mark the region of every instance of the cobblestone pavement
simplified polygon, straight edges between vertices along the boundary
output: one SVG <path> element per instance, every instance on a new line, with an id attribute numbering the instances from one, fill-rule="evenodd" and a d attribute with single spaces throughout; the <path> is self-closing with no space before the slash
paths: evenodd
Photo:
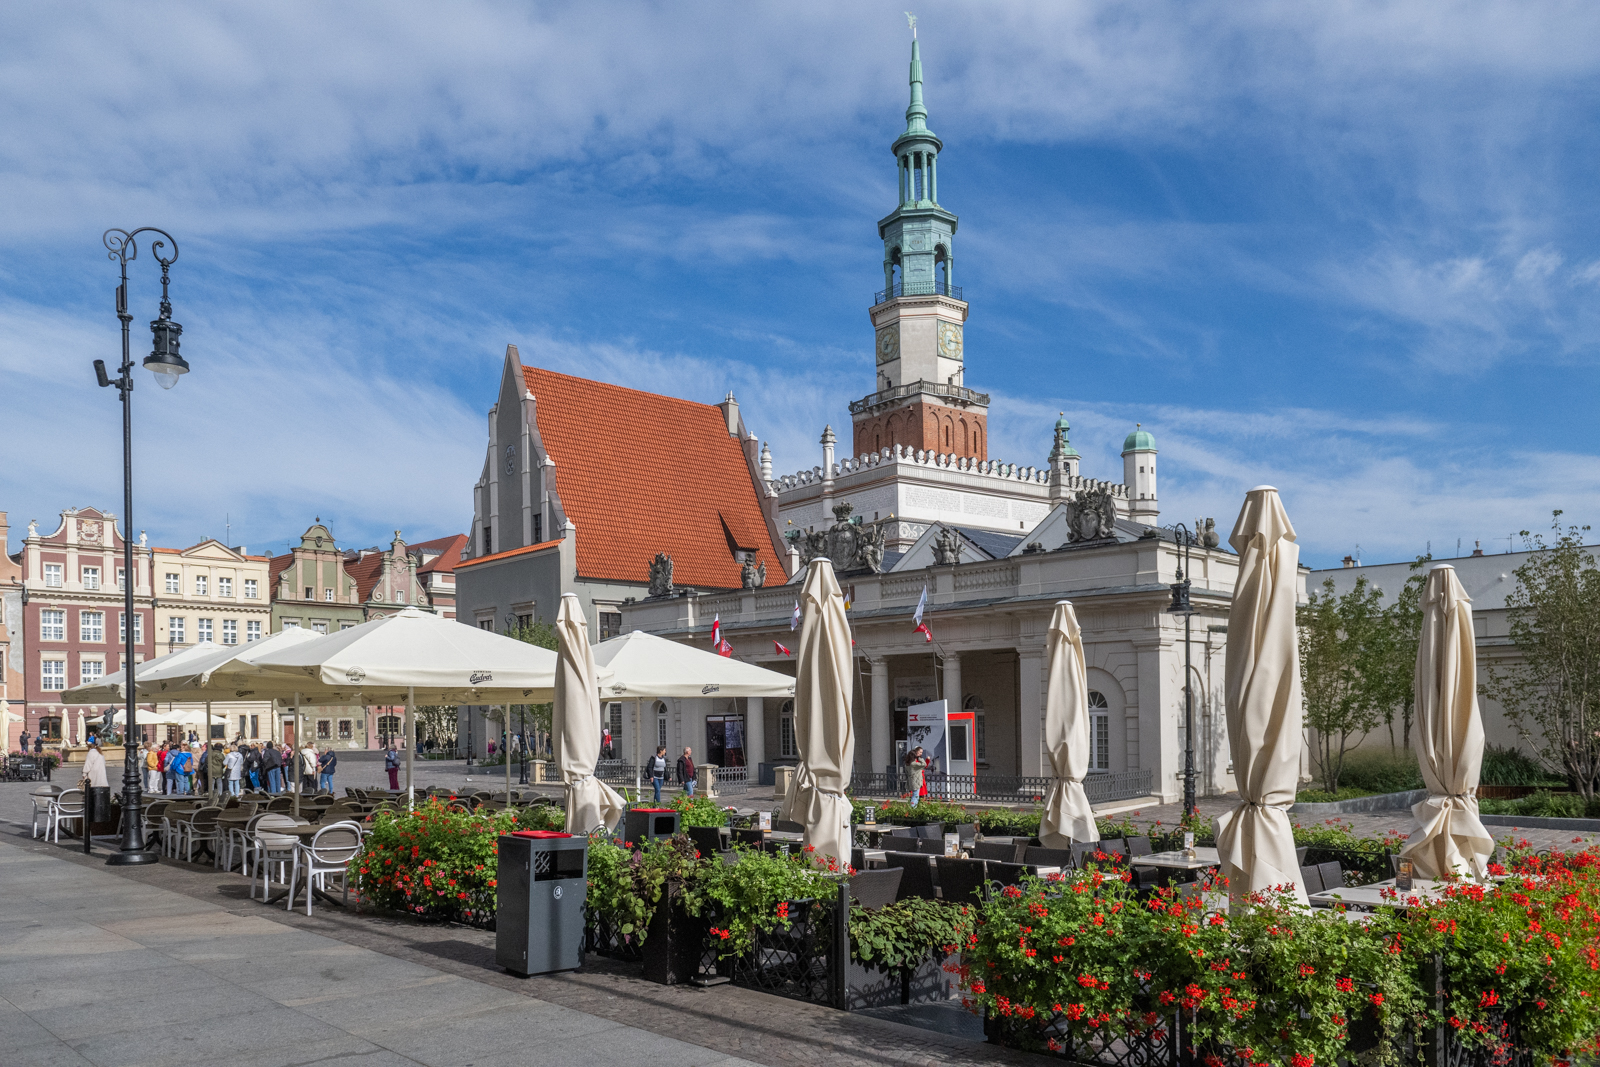
<path id="1" fill-rule="evenodd" d="M 243 878 L 174 860 L 143 868 L 107 868 L 102 848 L 89 858 L 69 846 L 30 840 L 23 813 L 27 786 L 0 785 L 0 930 L 0 1062 L 27 1067 L 61 1064 L 302 1064 L 331 1057 L 357 1064 L 530 1064 L 843 1065 L 874 1063 L 918 1065 L 1023 1064 L 1033 1059 L 981 1043 L 968 1020 L 965 1037 L 948 1033 L 950 1019 L 911 1015 L 913 1025 L 796 1002 L 729 986 L 702 989 L 645 983 L 632 968 L 591 957 L 582 972 L 520 980 L 494 966 L 492 933 L 456 926 L 426 925 L 323 906 L 311 917 L 251 901 Z"/>

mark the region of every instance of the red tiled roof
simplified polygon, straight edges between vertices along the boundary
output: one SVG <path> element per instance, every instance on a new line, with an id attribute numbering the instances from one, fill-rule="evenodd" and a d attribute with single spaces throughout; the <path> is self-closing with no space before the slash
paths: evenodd
<path id="1" fill-rule="evenodd" d="M 467 534 L 456 534 L 408 546 L 409 551 L 424 555 L 434 552 L 439 552 L 436 556 L 419 567 L 418 573 L 441 572 L 451 572 L 460 561 L 462 553 L 467 543 Z"/>
<path id="2" fill-rule="evenodd" d="M 293 563 L 293 552 L 271 558 L 269 564 L 269 581 L 272 597 L 276 599 L 280 576 Z"/>
<path id="3" fill-rule="evenodd" d="M 372 552 L 355 561 L 346 561 L 344 568 L 346 575 L 356 583 L 357 603 L 365 603 L 373 589 L 377 584 L 382 572 L 383 552 Z"/>
<path id="4" fill-rule="evenodd" d="M 459 562 L 455 569 L 463 569 L 485 563 L 531 553 L 557 546 L 562 542 L 556 540 L 541 542 L 540 543 Z"/>
<path id="5" fill-rule="evenodd" d="M 728 430 L 721 408 L 524 366 L 524 382 L 537 400 L 538 428 L 545 447 L 556 461 L 556 487 L 566 514 L 577 525 L 576 566 L 581 577 L 636 582 L 648 582 L 650 560 L 661 551 L 673 559 L 675 584 L 716 588 L 740 588 L 742 577 L 731 546 L 751 550 L 766 567 L 769 581 L 782 581 L 784 572 L 767 527 L 742 448 Z"/>

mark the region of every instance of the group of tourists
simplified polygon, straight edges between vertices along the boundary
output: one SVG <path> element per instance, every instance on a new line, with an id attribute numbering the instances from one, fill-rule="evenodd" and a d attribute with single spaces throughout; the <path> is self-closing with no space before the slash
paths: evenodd
<path id="1" fill-rule="evenodd" d="M 338 758 L 332 747 L 321 753 L 311 744 L 297 754 L 289 744 L 245 742 L 238 738 L 230 744 L 215 740 L 207 748 L 194 741 L 186 746 L 177 742 L 163 742 L 157 747 L 148 742 L 141 743 L 140 758 L 146 773 L 146 792 L 168 795 L 202 793 L 239 795 L 245 788 L 275 794 L 285 792 L 292 786 L 297 760 L 301 791 L 331 792 Z"/>

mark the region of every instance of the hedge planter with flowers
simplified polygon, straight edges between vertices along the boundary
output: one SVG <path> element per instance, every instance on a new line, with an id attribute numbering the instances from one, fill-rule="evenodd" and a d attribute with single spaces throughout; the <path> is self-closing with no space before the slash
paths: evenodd
<path id="1" fill-rule="evenodd" d="M 508 811 L 482 808 L 470 813 L 450 809 L 444 800 L 432 798 L 409 812 L 380 811 L 369 817 L 370 832 L 360 853 L 351 861 L 351 872 L 359 881 L 361 898 L 371 907 L 437 921 L 455 921 L 492 928 L 496 906 L 497 844 L 500 835 L 519 829 L 554 829 L 565 816 L 557 809 L 538 807 Z"/>
<path id="2" fill-rule="evenodd" d="M 1423 1050 L 1417 1039 L 1442 1046 L 1451 1061 L 1563 1063 L 1595 1054 L 1600 1017 L 1600 855 L 1522 859 L 1516 876 L 1496 886 L 1461 884 L 1435 905 L 1377 911 L 1354 922 L 1332 911 L 1299 909 L 1287 896 L 1262 895 L 1238 915 L 1204 911 L 1203 899 L 1162 891 L 1141 902 L 1119 876 L 1090 870 L 1063 881 L 1026 880 L 979 906 L 963 960 L 964 999 L 987 1016 L 994 1039 L 1084 1063 L 1143 1058 L 1201 1064 L 1306 1067 L 1345 1061 L 1381 1064 L 1409 1062 Z"/>

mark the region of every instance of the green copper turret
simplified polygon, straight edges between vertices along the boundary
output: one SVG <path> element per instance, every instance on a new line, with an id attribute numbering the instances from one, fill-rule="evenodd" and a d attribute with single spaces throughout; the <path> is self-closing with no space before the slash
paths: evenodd
<path id="1" fill-rule="evenodd" d="M 923 96 L 923 75 L 919 43 L 913 39 L 909 73 L 910 101 L 906 111 L 906 129 L 892 144 L 898 171 L 898 208 L 878 224 L 885 247 L 885 300 L 897 295 L 957 295 L 953 285 L 953 234 L 957 227 L 957 217 L 939 206 L 938 158 L 943 142 L 927 127 L 927 111 Z"/>

